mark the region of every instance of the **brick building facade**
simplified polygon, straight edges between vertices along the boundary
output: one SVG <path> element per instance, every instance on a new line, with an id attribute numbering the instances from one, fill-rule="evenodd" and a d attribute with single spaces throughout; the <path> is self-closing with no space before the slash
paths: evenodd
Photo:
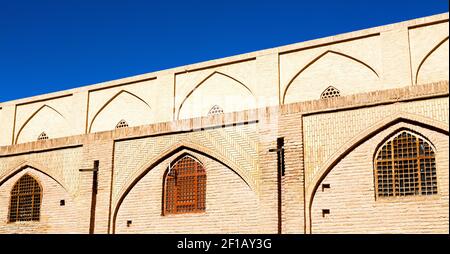
<path id="1" fill-rule="evenodd" d="M 437 15 L 286 46 L 176 68 L 41 96 L 0 103 L 0 233 L 351 233 L 449 233 L 449 174 L 449 40 L 448 13 Z"/>

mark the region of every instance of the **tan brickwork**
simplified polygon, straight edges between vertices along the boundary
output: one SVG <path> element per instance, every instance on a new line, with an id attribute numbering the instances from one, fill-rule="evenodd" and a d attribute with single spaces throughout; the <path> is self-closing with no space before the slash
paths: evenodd
<path id="1" fill-rule="evenodd" d="M 447 135 L 424 128 L 408 124 L 400 123 L 382 131 L 359 146 L 341 160 L 324 179 L 322 183 L 330 184 L 330 188 L 322 191 L 321 187 L 316 193 L 312 206 L 312 233 L 402 233 L 406 232 L 415 233 L 449 233 L 449 222 L 448 211 L 449 207 L 448 196 L 448 179 L 449 169 L 448 158 L 449 140 Z M 438 195 L 426 196 L 411 196 L 387 198 L 375 198 L 373 159 L 377 146 L 388 136 L 401 128 L 405 128 L 415 131 L 430 140 L 436 149 L 436 163 L 438 186 Z M 330 214 L 322 217 L 322 209 L 330 209 Z"/>
<path id="2" fill-rule="evenodd" d="M 1 209 L 0 214 L 1 218 L 0 233 L 8 233 L 12 232 L 21 233 L 85 233 L 85 226 L 81 222 L 78 214 L 82 211 L 83 207 L 79 206 L 74 198 L 61 186 L 57 182 L 40 172 L 29 168 L 26 168 L 12 177 L 0 187 L 0 207 L 9 208 L 9 195 L 14 184 L 20 177 L 27 173 L 35 178 L 42 187 L 42 202 L 39 222 L 22 222 L 8 223 L 8 215 L 9 209 Z M 65 206 L 60 206 L 60 200 L 65 200 Z"/>
<path id="3" fill-rule="evenodd" d="M 371 126 L 384 121 L 390 116 L 401 112 L 413 114 L 436 120 L 448 124 L 449 107 L 448 98 L 437 98 L 435 99 L 400 103 L 383 106 L 369 107 L 362 109 L 342 111 L 333 113 L 319 114 L 304 117 L 305 138 L 304 142 L 305 146 L 305 173 L 308 185 L 315 176 L 315 174 L 321 167 L 326 160 L 336 152 L 339 147 Z"/>
<path id="4" fill-rule="evenodd" d="M 86 179 L 80 178 L 78 171 L 82 158 L 80 153 L 82 148 L 74 148 L 41 153 L 34 153 L 26 155 L 13 156 L 9 157 L 0 157 L 1 170 L 0 185 L 0 205 L 1 209 L 0 214 L 1 218 L 0 233 L 88 233 L 89 221 L 90 189 L 85 188 L 90 186 L 90 182 L 86 182 Z M 7 223 L 11 188 L 18 179 L 26 173 L 32 175 L 41 185 L 43 189 L 43 194 L 41 209 L 41 218 L 40 222 L 27 222 Z M 65 206 L 60 206 L 60 200 L 65 200 Z"/>
<path id="5" fill-rule="evenodd" d="M 258 213 L 260 211 L 258 195 L 234 172 L 213 159 L 188 151 L 180 151 L 149 171 L 128 194 L 124 201 L 120 206 L 116 222 L 116 233 L 257 233 L 261 232 Z M 162 186 L 164 173 L 171 161 L 185 152 L 200 160 L 205 167 L 207 179 L 206 188 L 206 209 L 205 213 L 162 215 Z M 127 220 L 132 220 L 132 225 L 127 227 Z"/>
<path id="6" fill-rule="evenodd" d="M 325 233 L 448 233 L 448 145 L 449 123 L 448 38 L 448 13 L 404 22 L 162 71 L 76 89 L 9 102 L 0 103 L 0 233 Z M 436 149 L 438 194 L 427 197 L 403 197 L 375 200 L 373 166 L 373 157 L 380 142 L 400 128 L 408 128 L 429 139 Z M 205 166 L 207 174 L 205 213 L 162 215 L 163 175 L 170 162 L 185 152 L 193 156 Z M 25 173 L 33 175 L 43 187 L 43 195 L 40 221 L 8 223 L 7 219 L 12 185 Z M 277 158 L 277 138 L 284 138 L 284 175 L 280 175 Z M 340 97 L 320 99 L 322 92 L 331 85 L 340 91 Z M 224 113 L 207 116 L 210 109 L 217 105 Z M 120 120 L 126 121 L 129 127 L 114 129 Z M 38 136 L 45 131 L 50 139 L 37 141 Z M 94 173 L 94 160 L 99 162 L 98 172 Z M 322 209 L 329 209 L 330 214 L 323 214 Z M 63 198 L 67 205 L 59 205 Z"/>
<path id="7" fill-rule="evenodd" d="M 259 173 L 257 157 L 257 140 L 256 126 L 253 124 L 226 128 L 220 128 L 185 134 L 182 134 L 117 142 L 115 145 L 114 172 L 114 186 L 121 186 L 121 188 L 114 188 L 112 198 L 114 203 L 119 199 L 121 195 L 132 181 L 163 154 L 169 153 L 183 145 L 196 149 L 209 154 L 210 156 L 226 158 L 223 162 L 233 169 L 256 191 L 258 187 L 257 178 Z M 226 162 L 231 160 L 231 164 Z"/>

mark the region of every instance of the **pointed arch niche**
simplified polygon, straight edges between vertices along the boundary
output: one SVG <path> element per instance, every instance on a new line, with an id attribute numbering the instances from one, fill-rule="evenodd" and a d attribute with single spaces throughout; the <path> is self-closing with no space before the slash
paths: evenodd
<path id="1" fill-rule="evenodd" d="M 89 130 L 90 133 L 111 130 L 115 129 L 122 120 L 126 119 L 127 124 L 129 127 L 149 124 L 153 122 L 153 115 L 151 108 L 147 102 L 135 94 L 124 90 L 122 90 L 109 99 L 92 118 Z"/>
<path id="2" fill-rule="evenodd" d="M 259 199 L 257 194 L 238 173 L 213 156 L 182 147 L 166 155 L 155 161 L 149 162 L 150 167 L 145 169 L 138 177 L 134 179 L 131 185 L 125 185 L 125 190 L 115 205 L 113 205 L 112 228 L 113 233 L 132 233 L 136 232 L 155 233 L 198 233 L 203 232 L 220 233 L 243 232 L 259 232 L 261 223 L 254 219 L 258 212 Z M 176 193 L 178 201 L 176 207 L 172 206 L 167 207 L 165 202 L 175 198 L 174 186 L 182 184 L 176 189 L 182 193 Z M 138 202 L 140 209 L 132 209 Z M 181 226 L 180 221 L 191 226 Z M 236 190 L 239 190 L 239 195 L 236 195 Z M 173 191 L 168 191 L 168 186 Z M 224 204 L 232 204 L 225 207 Z"/>
<path id="3" fill-rule="evenodd" d="M 17 134 L 15 144 L 36 141 L 41 135 L 41 134 L 45 133 L 47 137 L 56 138 L 61 137 L 68 136 L 72 135 L 72 129 L 68 123 L 65 117 L 58 111 L 54 108 L 48 105 L 43 105 L 28 118 L 19 130 Z"/>
<path id="4" fill-rule="evenodd" d="M 335 51 L 328 50 L 314 58 L 294 75 L 288 83 L 281 98 L 284 104 L 302 101 L 313 100 L 320 98 L 322 92 L 328 88 L 330 84 L 334 84 L 335 87 L 339 87 L 344 90 L 350 90 L 354 93 L 372 91 L 378 89 L 379 76 L 373 67 L 366 63 L 349 55 Z"/>
<path id="5" fill-rule="evenodd" d="M 0 176 L 0 193 L 5 194 L 0 196 L 0 217 L 2 221 L 9 222 L 2 225 L 8 232 L 15 233 L 59 233 L 70 228 L 72 233 L 81 233 L 85 232 L 85 225 L 79 223 L 78 217 L 73 215 L 81 212 L 78 202 L 67 190 L 55 176 L 46 168 L 31 162 L 25 162 L 13 168 L 9 168 L 6 175 Z M 33 227 L 23 226 L 33 224 Z M 60 204 L 63 199 L 64 205 Z"/>
<path id="6" fill-rule="evenodd" d="M 417 69 L 415 77 L 415 84 L 421 84 L 435 82 L 449 79 L 449 36 L 443 39 L 429 51 L 426 55 L 421 61 Z"/>
<path id="7" fill-rule="evenodd" d="M 209 111 L 211 110 L 211 105 L 220 105 L 223 111 L 230 112 L 240 111 L 257 107 L 256 106 L 256 99 L 253 93 L 245 84 L 229 75 L 216 71 L 214 71 L 200 82 L 188 93 L 179 106 L 177 117 L 179 119 L 184 119 L 203 116 L 207 116 Z"/>

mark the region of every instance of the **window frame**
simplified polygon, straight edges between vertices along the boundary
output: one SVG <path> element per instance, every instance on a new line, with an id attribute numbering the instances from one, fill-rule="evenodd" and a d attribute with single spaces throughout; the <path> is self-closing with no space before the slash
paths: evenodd
<path id="1" fill-rule="evenodd" d="M 38 178 L 27 172 L 20 176 L 15 182 L 9 192 L 8 212 L 7 215 L 7 224 L 20 223 L 39 223 L 41 220 L 41 212 L 43 200 L 43 194 L 44 190 L 41 183 L 38 179 Z M 30 220 L 17 220 L 18 216 L 19 216 L 19 212 L 17 211 L 16 220 L 11 222 L 12 197 L 13 197 L 12 193 L 14 189 L 14 188 L 24 176 L 28 176 L 32 178 L 35 182 L 39 188 L 39 206 L 38 211 L 39 209 L 39 215 L 37 220 L 34 220 L 32 215 Z M 34 189 L 33 192 L 32 198 L 33 202 L 32 204 L 34 205 L 34 200 L 35 196 L 34 193 Z M 19 209 L 19 205 L 17 205 L 17 209 L 18 211 Z M 30 207 L 33 211 L 34 207 L 34 206 Z M 20 196 L 20 191 L 19 193 L 16 197 Z"/>
<path id="2" fill-rule="evenodd" d="M 437 155 L 438 151 L 431 141 L 422 135 L 416 132 L 406 128 L 402 128 L 394 132 L 390 135 L 381 141 L 376 147 L 372 162 L 374 187 L 374 196 L 376 201 L 387 201 L 395 199 L 399 199 L 406 200 L 410 199 L 414 200 L 429 199 L 434 199 L 439 198 L 440 194 L 439 187 L 440 186 L 439 181 L 438 174 Z M 416 145 L 419 146 L 420 140 L 428 144 L 434 155 L 434 157 L 427 158 L 422 158 L 419 153 L 416 158 L 403 158 L 403 160 L 413 160 L 417 161 L 417 170 L 413 171 L 418 175 L 418 194 L 405 195 L 401 195 L 395 194 L 395 181 L 394 154 L 392 150 L 393 146 L 392 144 L 394 140 L 400 136 L 404 132 L 405 132 L 415 137 L 416 139 Z M 378 172 L 378 157 L 380 153 L 387 144 L 388 146 L 388 142 L 391 142 L 391 154 L 392 168 L 390 169 L 392 176 L 392 182 L 391 187 L 393 191 L 392 196 L 380 196 L 378 188 L 379 187 Z M 436 184 L 436 193 L 428 194 L 422 194 L 422 189 L 420 161 L 422 159 L 434 159 L 434 166 L 436 178 L 435 182 Z"/>
<path id="3" fill-rule="evenodd" d="M 191 214 L 202 213 L 206 213 L 206 199 L 207 177 L 206 168 L 202 162 L 193 156 L 189 154 L 184 154 L 179 156 L 175 159 L 171 161 L 165 172 L 163 177 L 162 206 L 162 216 L 175 215 Z M 196 177 L 194 178 L 195 184 L 195 191 L 194 198 L 195 196 L 195 201 L 192 205 L 196 208 L 189 211 L 183 211 L 181 212 L 177 211 L 177 200 L 174 201 L 175 211 L 168 211 L 167 209 L 168 183 L 168 179 L 170 171 L 175 168 L 175 166 L 185 158 L 188 158 L 194 161 L 196 165 L 202 167 L 204 173 L 198 174 L 198 170 L 195 174 L 191 175 Z M 203 194 L 204 200 L 199 200 L 198 197 L 199 195 L 198 190 L 200 182 L 198 182 L 199 176 L 203 176 L 204 178 Z M 205 203 L 203 209 L 199 209 L 198 206 L 199 202 Z M 189 174 L 184 176 L 190 176 Z"/>

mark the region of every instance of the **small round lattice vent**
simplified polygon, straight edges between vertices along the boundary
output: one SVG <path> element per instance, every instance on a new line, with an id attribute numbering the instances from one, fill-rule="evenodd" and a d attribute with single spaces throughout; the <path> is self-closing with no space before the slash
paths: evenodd
<path id="1" fill-rule="evenodd" d="M 334 87 L 332 86 L 331 86 L 326 89 L 325 90 L 321 95 L 321 99 L 331 98 L 335 97 L 339 97 L 340 95 L 340 91 Z"/>
<path id="2" fill-rule="evenodd" d="M 122 120 L 116 125 L 116 129 L 128 127 L 129 126 L 127 122 L 124 120 Z"/>
<path id="3" fill-rule="evenodd" d="M 39 136 L 37 140 L 48 140 L 49 139 L 48 135 L 44 132 L 42 132 Z"/>
<path id="4" fill-rule="evenodd" d="M 208 115 L 217 115 L 222 114 L 224 113 L 223 109 L 219 106 L 218 105 L 214 105 L 210 110 L 208 113 Z"/>

